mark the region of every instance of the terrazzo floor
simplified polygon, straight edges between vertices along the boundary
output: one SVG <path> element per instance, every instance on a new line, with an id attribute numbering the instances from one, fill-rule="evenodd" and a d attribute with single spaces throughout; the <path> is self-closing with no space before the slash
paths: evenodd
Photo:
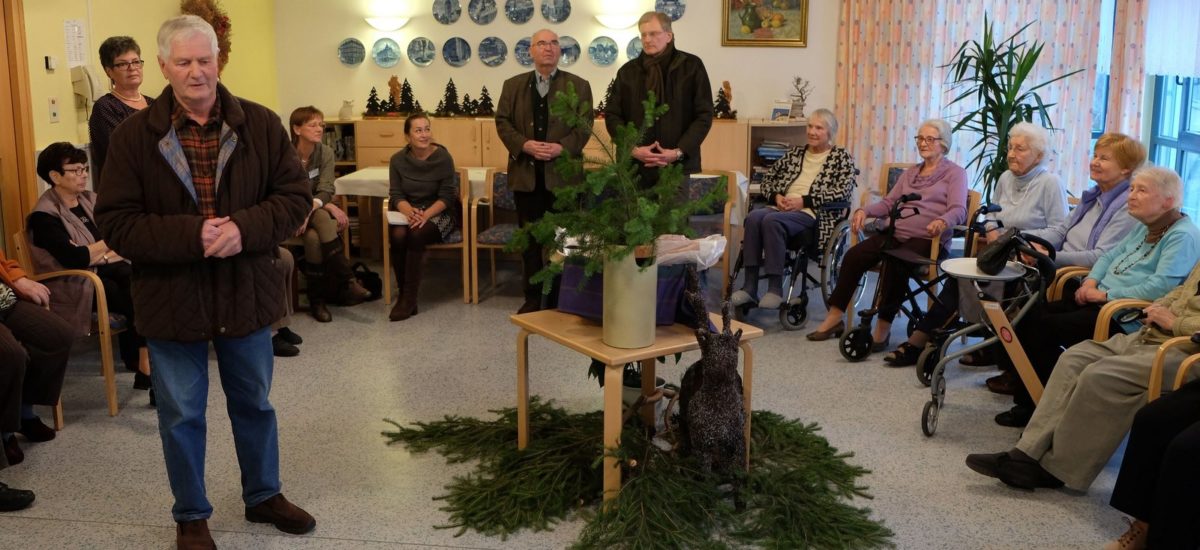
<path id="1" fill-rule="evenodd" d="M 299 357 L 277 359 L 272 400 L 278 412 L 284 494 L 316 516 L 319 525 L 312 535 L 295 537 L 243 519 L 238 472 L 224 402 L 213 364 L 208 436 L 207 487 L 215 510 L 209 525 L 221 548 L 563 548 L 575 539 L 583 523 L 569 520 L 550 532 L 523 532 L 506 540 L 434 528 L 447 519 L 432 499 L 453 476 L 469 471 L 470 465 L 449 465 L 438 455 L 414 455 L 383 442 L 384 417 L 404 423 L 436 419 L 447 414 L 480 416 L 515 403 L 515 328 L 507 318 L 521 303 L 513 264 L 500 272 L 510 282 L 478 305 L 462 304 L 456 263 L 438 261 L 429 263 L 418 316 L 401 323 L 386 322 L 387 306 L 379 302 L 334 310 L 334 322 L 320 325 L 303 313 L 295 315 L 292 328 L 306 339 Z M 990 417 L 1009 406 L 1007 398 L 988 393 L 982 384 L 991 369 L 948 368 L 947 402 L 936 437 L 926 438 L 920 431 L 920 412 L 929 395 L 910 369 L 885 369 L 878 354 L 854 365 L 842 359 L 834 342 L 811 343 L 800 332 L 781 331 L 775 313 L 753 312 L 750 319 L 768 332 L 755 343 L 754 407 L 821 424 L 824 436 L 838 449 L 855 453 L 851 461 L 873 470 L 864 479 L 875 499 L 858 501 L 893 530 L 898 548 L 1098 548 L 1125 530 L 1120 514 L 1107 505 L 1121 451 L 1086 494 L 1049 490 L 1018 492 L 968 470 L 962 461 L 967 453 L 1002 451 L 1012 446 L 1020 432 L 995 425 Z M 69 368 L 64 393 L 66 425 L 53 442 L 24 445 L 25 463 L 0 471 L 0 481 L 37 492 L 37 502 L 28 510 L 0 515 L 0 548 L 172 548 L 175 527 L 154 410 L 148 408 L 146 393 L 132 390 L 132 375 L 119 370 L 120 415 L 107 417 L 94 340 L 82 340 Z M 586 359 L 535 336 L 530 343 L 532 392 L 577 411 L 601 407 L 601 392 L 585 375 Z M 659 375 L 678 382 L 683 367 L 659 367 Z M 825 313 L 817 298 L 812 300 L 809 328 Z M 699 356 L 685 355 L 683 366 Z M 892 343 L 901 338 L 899 322 Z"/>

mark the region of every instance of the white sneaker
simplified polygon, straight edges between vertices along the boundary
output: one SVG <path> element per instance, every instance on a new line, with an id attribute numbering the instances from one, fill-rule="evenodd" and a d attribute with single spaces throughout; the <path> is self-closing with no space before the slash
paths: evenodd
<path id="1" fill-rule="evenodd" d="M 744 290 L 737 290 L 731 294 L 730 300 L 733 306 L 738 307 L 755 302 L 754 297 Z"/>
<path id="2" fill-rule="evenodd" d="M 783 301 L 782 297 L 778 294 L 771 292 L 767 292 L 759 302 L 759 307 L 766 309 L 777 309 L 782 305 Z"/>

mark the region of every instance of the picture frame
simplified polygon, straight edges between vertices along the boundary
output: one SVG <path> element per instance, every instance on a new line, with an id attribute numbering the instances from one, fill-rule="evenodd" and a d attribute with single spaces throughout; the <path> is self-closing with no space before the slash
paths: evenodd
<path id="1" fill-rule="evenodd" d="M 774 100 L 771 113 L 768 120 L 772 122 L 788 122 L 791 120 L 792 102 L 789 100 Z"/>
<path id="2" fill-rule="evenodd" d="M 807 47 L 807 36 L 809 0 L 721 0 L 723 7 L 721 38 L 721 46 L 799 47 Z"/>

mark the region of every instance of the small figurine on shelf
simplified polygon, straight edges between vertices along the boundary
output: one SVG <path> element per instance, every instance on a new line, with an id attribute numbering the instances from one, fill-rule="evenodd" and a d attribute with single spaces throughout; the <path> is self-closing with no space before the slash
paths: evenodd
<path id="1" fill-rule="evenodd" d="M 397 75 L 392 75 L 388 82 L 389 94 L 389 98 L 393 105 L 398 105 L 400 101 L 400 93 L 401 87 Z"/>
<path id="2" fill-rule="evenodd" d="M 458 99 L 457 90 L 452 78 L 451 78 L 446 86 L 443 99 L 438 109 L 434 114 L 441 117 L 450 117 L 463 114 Z"/>
<path id="3" fill-rule="evenodd" d="M 794 91 L 791 95 L 792 105 L 791 114 L 792 118 L 805 118 L 804 110 L 808 99 L 812 91 L 812 83 L 803 78 L 798 76 L 793 78 L 793 85 Z"/>
<path id="4" fill-rule="evenodd" d="M 481 92 L 475 114 L 477 116 L 485 116 L 489 117 L 494 116 L 494 103 L 485 85 Z"/>
<path id="5" fill-rule="evenodd" d="M 611 97 L 615 83 L 615 78 L 610 80 L 603 98 L 594 110 L 594 117 L 598 119 L 603 119 L 607 104 L 611 98 Z"/>
<path id="6" fill-rule="evenodd" d="M 722 81 L 722 87 L 718 89 L 714 106 L 714 118 L 721 120 L 736 120 L 737 116 L 737 111 L 731 109 L 731 103 L 732 93 L 729 81 Z"/>
<path id="7" fill-rule="evenodd" d="M 380 116 L 383 112 L 381 108 L 381 104 L 375 87 L 371 87 L 370 93 L 366 102 L 364 115 L 369 117 L 374 116 Z"/>
<path id="8" fill-rule="evenodd" d="M 402 82 L 399 96 L 398 107 L 399 112 L 406 115 L 419 111 L 419 107 L 415 104 L 413 91 L 407 79 Z"/>

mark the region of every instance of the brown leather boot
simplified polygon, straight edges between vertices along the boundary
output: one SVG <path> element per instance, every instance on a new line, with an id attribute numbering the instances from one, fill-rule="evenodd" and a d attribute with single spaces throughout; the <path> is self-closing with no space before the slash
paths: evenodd
<path id="1" fill-rule="evenodd" d="M 200 519 L 191 521 L 177 522 L 177 548 L 180 550 L 208 550 L 217 548 L 208 528 L 206 519 Z"/>
<path id="2" fill-rule="evenodd" d="M 402 321 L 417 313 L 417 299 L 421 278 L 423 252 L 408 250 L 403 266 L 403 271 L 399 297 L 389 316 L 390 321 Z"/>
<path id="3" fill-rule="evenodd" d="M 324 271 L 318 266 L 313 266 L 309 265 L 305 270 L 307 293 L 309 304 L 309 314 L 317 321 L 323 323 L 327 323 L 332 321 L 332 317 L 325 303 L 326 280 Z"/>
<path id="4" fill-rule="evenodd" d="M 339 304 L 346 306 L 352 306 L 360 304 L 370 297 L 370 293 L 358 283 L 348 259 L 342 253 L 343 249 L 341 239 L 336 239 L 327 243 L 321 243 L 324 267 L 335 284 L 337 294 L 336 299 Z"/>
<path id="5" fill-rule="evenodd" d="M 315 528 L 316 522 L 314 518 L 304 510 L 291 503 L 280 493 L 255 506 L 246 508 L 245 517 L 248 521 L 258 523 L 270 523 L 283 532 L 300 535 L 310 532 Z"/>

